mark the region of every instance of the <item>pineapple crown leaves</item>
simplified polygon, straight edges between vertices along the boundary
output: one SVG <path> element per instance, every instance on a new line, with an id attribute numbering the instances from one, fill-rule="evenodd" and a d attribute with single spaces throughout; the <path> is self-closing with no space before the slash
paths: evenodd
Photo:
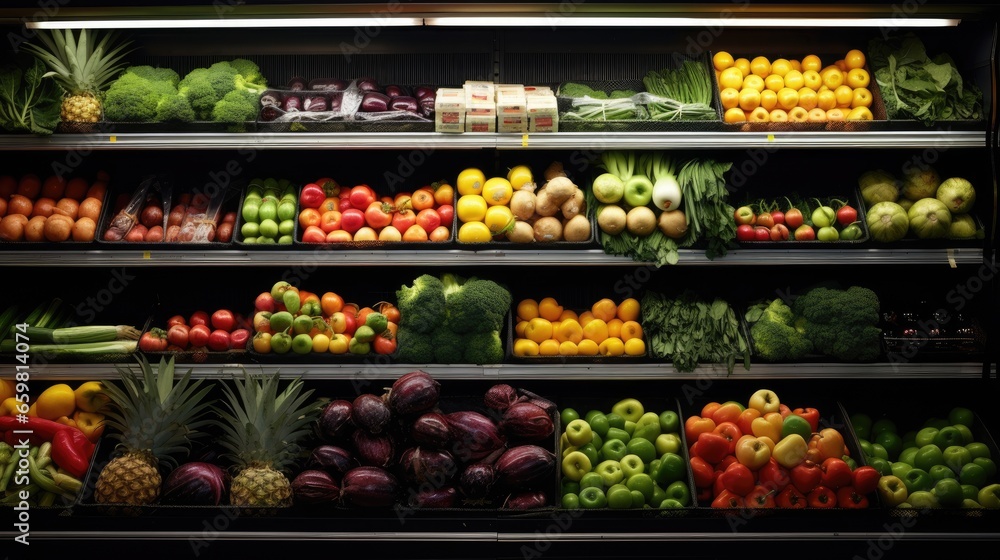
<path id="1" fill-rule="evenodd" d="M 38 36 L 44 47 L 28 43 L 24 47 L 44 61 L 50 70 L 45 77 L 51 76 L 65 89 L 71 92 L 77 89 L 94 89 L 95 93 L 104 89 L 113 80 L 124 65 L 122 61 L 129 51 L 124 50 L 130 45 L 130 41 L 124 41 L 115 46 L 111 46 L 118 38 L 117 32 L 104 33 L 93 48 L 86 29 L 81 29 L 77 39 L 72 30 L 53 31 L 51 35 L 40 31 Z"/>
<path id="2" fill-rule="evenodd" d="M 151 452 L 158 460 L 176 466 L 175 455 L 188 453 L 191 440 L 204 435 L 201 429 L 212 422 L 203 416 L 212 403 L 205 399 L 211 391 L 211 386 L 200 388 L 205 379 L 191 381 L 192 369 L 175 382 L 174 360 L 162 358 L 156 371 L 150 366 L 145 357 L 140 355 L 140 374 L 130 368 L 116 367 L 121 377 L 121 386 L 111 383 L 105 383 L 106 391 L 114 406 L 106 413 L 108 425 L 116 431 L 111 435 L 128 449 Z"/>
<path id="3" fill-rule="evenodd" d="M 278 394 L 280 376 L 278 372 L 268 376 L 251 374 L 244 369 L 242 382 L 238 377 L 234 378 L 235 390 L 227 385 L 223 386 L 226 410 L 219 407 L 213 407 L 220 419 L 217 424 L 224 434 L 222 445 L 230 452 L 226 455 L 240 467 L 269 465 L 278 470 L 285 470 L 298 454 L 300 441 L 312 434 L 311 426 L 317 420 L 320 409 L 318 401 L 309 403 L 313 390 L 302 392 L 303 384 L 301 378 L 295 378 Z"/>

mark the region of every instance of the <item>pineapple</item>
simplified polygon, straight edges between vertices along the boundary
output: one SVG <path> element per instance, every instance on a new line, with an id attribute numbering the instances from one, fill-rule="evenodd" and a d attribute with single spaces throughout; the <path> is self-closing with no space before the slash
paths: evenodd
<path id="1" fill-rule="evenodd" d="M 101 94 L 126 64 L 121 61 L 127 53 L 122 51 L 129 45 L 127 41 L 114 46 L 118 35 L 113 32 L 105 34 L 98 40 L 96 32 L 80 29 L 78 38 L 71 29 L 53 31 L 50 35 L 40 30 L 38 36 L 43 45 L 26 44 L 25 48 L 34 54 L 47 65 L 50 71 L 45 75 L 52 77 L 66 92 L 61 107 L 61 117 L 63 122 L 75 122 L 96 123 L 102 118 Z"/>
<path id="2" fill-rule="evenodd" d="M 95 500 L 99 503 L 121 503 L 133 505 L 151 504 L 158 498 L 161 485 L 160 463 L 176 466 L 175 454 L 187 451 L 192 438 L 201 434 L 198 429 L 211 421 L 199 418 L 210 404 L 204 401 L 212 387 L 198 388 L 204 380 L 191 381 L 190 369 L 178 382 L 174 383 L 174 358 L 170 358 L 169 362 L 162 358 L 156 372 L 144 357 L 140 356 L 141 376 L 131 369 L 118 368 L 122 383 L 120 387 L 111 383 L 104 383 L 114 409 L 107 414 L 107 423 L 116 432 L 111 436 L 119 440 L 125 452 L 109 462 L 100 472 L 95 488 Z"/>
<path id="3" fill-rule="evenodd" d="M 318 418 L 320 403 L 305 404 L 313 391 L 302 392 L 303 382 L 299 379 L 292 380 L 280 394 L 278 393 L 279 375 L 256 376 L 244 371 L 244 381 L 235 378 L 235 390 L 224 385 L 225 409 L 217 409 L 223 434 L 221 443 L 229 452 L 227 456 L 234 461 L 238 470 L 230 485 L 230 502 L 236 506 L 289 507 L 292 503 L 292 491 L 290 481 L 284 473 L 294 460 L 300 449 L 299 442 L 312 433 L 312 425 Z"/>

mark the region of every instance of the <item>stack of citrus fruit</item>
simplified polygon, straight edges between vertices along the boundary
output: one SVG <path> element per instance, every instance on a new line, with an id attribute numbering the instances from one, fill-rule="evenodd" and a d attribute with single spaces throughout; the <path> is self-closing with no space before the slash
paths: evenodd
<path id="1" fill-rule="evenodd" d="M 763 56 L 735 59 L 729 52 L 719 51 L 713 57 L 725 122 L 818 122 L 852 120 L 871 120 L 872 93 L 868 88 L 871 78 L 865 67 L 866 60 L 863 52 L 852 48 L 843 58 L 825 66 L 818 55 L 810 54 L 797 61 L 777 57 L 773 61 Z"/>
<path id="2" fill-rule="evenodd" d="M 610 298 L 603 298 L 581 313 L 566 309 L 550 296 L 541 300 L 525 299 L 518 303 L 513 354 L 520 357 L 543 356 L 643 356 L 646 352 L 640 321 L 640 302 L 633 298 L 627 298 L 617 304 Z"/>

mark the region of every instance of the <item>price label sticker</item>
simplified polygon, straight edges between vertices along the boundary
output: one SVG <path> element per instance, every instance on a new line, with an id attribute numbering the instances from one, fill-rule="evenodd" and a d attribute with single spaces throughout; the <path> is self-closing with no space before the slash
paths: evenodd
<path id="1" fill-rule="evenodd" d="M 954 249 L 949 248 L 947 251 L 947 256 L 949 267 L 953 269 L 958 267 L 956 262 Z"/>
<path id="2" fill-rule="evenodd" d="M 117 141 L 117 136 L 115 135 L 111 135 L 113 136 L 109 136 L 109 142 L 112 143 L 116 143 Z"/>
<path id="3" fill-rule="evenodd" d="M 143 259 L 145 260 L 149 260 L 151 259 L 151 255 L 150 251 L 144 251 L 143 254 Z"/>
<path id="4" fill-rule="evenodd" d="M 521 146 L 524 147 L 528 147 L 529 143 L 529 136 L 528 134 L 524 134 L 522 135 Z"/>
<path id="5" fill-rule="evenodd" d="M 773 133 L 769 133 L 767 136 L 767 140 L 770 142 L 774 142 L 775 141 L 775 137 Z"/>

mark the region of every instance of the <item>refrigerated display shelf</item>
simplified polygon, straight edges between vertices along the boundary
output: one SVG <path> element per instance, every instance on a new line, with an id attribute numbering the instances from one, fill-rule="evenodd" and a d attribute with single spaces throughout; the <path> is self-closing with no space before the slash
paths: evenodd
<path id="1" fill-rule="evenodd" d="M 451 266 L 513 266 L 536 265 L 583 266 L 654 266 L 650 263 L 635 261 L 623 256 L 608 255 L 599 249 L 492 249 L 473 251 L 458 249 L 398 250 L 338 250 L 333 248 L 270 250 L 201 250 L 194 246 L 184 249 L 45 250 L 32 251 L 29 243 L 21 243 L 13 250 L 0 250 L 0 259 L 5 266 L 38 267 L 94 266 L 99 267 L 132 266 L 197 266 L 214 265 L 237 266 L 319 266 L 337 265 L 368 266 L 446 265 Z M 818 247 L 814 249 L 734 249 L 723 257 L 708 259 L 702 250 L 680 249 L 679 264 L 699 266 L 758 266 L 763 262 L 785 265 L 937 265 L 941 266 L 978 265 L 984 262 L 984 249 L 978 248 L 882 249 Z"/>

